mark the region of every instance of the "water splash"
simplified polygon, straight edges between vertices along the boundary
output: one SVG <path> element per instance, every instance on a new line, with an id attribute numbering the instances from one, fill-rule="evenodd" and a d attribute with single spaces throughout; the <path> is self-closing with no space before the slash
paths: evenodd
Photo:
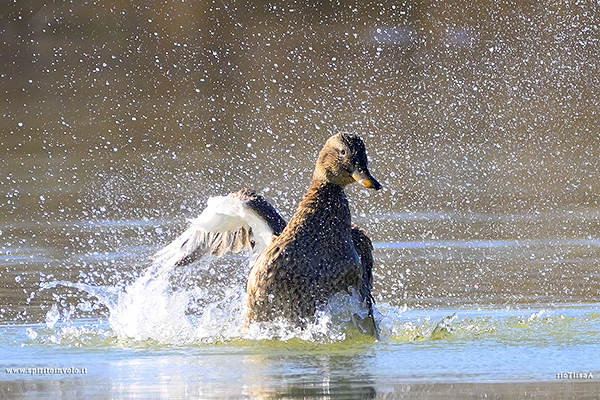
<path id="1" fill-rule="evenodd" d="M 193 342 L 196 337 L 196 328 L 187 315 L 192 293 L 184 290 L 172 290 L 167 276 L 151 279 L 147 276 L 143 276 L 124 287 L 101 286 L 63 281 L 57 281 L 43 286 L 44 290 L 59 286 L 72 287 L 87 293 L 87 298 L 96 297 L 101 304 L 107 307 L 109 312 L 108 321 L 113 334 L 120 340 L 131 339 L 138 341 L 152 341 L 173 344 Z M 60 317 L 56 303 L 47 314 L 46 319 L 48 328 L 53 328 Z"/>
<path id="2" fill-rule="evenodd" d="M 90 305 L 89 298 L 94 298 L 108 309 L 108 321 L 112 335 L 121 341 L 149 342 L 170 345 L 201 343 L 214 343 L 241 339 L 254 341 L 271 340 L 289 341 L 295 338 L 319 343 L 345 340 L 349 333 L 353 337 L 362 334 L 352 331 L 353 319 L 357 316 L 364 319 L 366 313 L 357 294 L 338 294 L 301 328 L 282 319 L 266 323 L 245 324 L 246 304 L 246 293 L 242 285 L 236 284 L 228 286 L 194 287 L 174 288 L 167 273 L 157 276 L 147 274 L 139 277 L 127 286 L 95 286 L 90 284 L 58 281 L 42 285 L 42 290 L 50 290 L 59 286 L 75 288 L 87 294 L 82 298 L 78 307 L 83 312 L 97 308 Z M 54 295 L 57 302 L 46 314 L 46 329 L 60 329 L 59 322 L 70 323 L 71 312 L 62 312 L 59 306 L 60 296 Z"/>
<path id="3" fill-rule="evenodd" d="M 374 339 L 360 333 L 355 326 L 356 319 L 366 315 L 357 294 L 340 293 L 335 296 L 301 329 L 282 319 L 266 323 L 255 323 L 245 326 L 246 296 L 244 284 L 228 281 L 220 285 L 188 285 L 184 274 L 169 277 L 165 274 L 157 277 L 146 275 L 136 278 L 126 286 L 95 286 L 90 284 L 57 281 L 43 285 L 43 290 L 51 290 L 59 286 L 75 288 L 85 293 L 77 308 L 85 313 L 98 307 L 96 302 L 108 308 L 107 321 L 103 322 L 96 319 L 86 325 L 77 320 L 71 321 L 74 309 L 53 293 L 56 302 L 47 313 L 44 326 L 29 330 L 26 334 L 28 340 L 40 343 L 68 343 L 76 346 L 93 344 L 126 343 L 137 345 L 168 345 L 211 344 L 240 341 L 262 342 L 267 341 L 289 342 L 298 340 L 315 344 L 331 343 L 358 340 L 363 343 L 370 343 Z M 379 303 L 375 315 L 384 342 L 457 341 L 500 340 L 510 342 L 528 341 L 553 342 L 589 336 L 590 324 L 595 327 L 600 319 L 597 313 L 580 314 L 576 309 L 565 308 L 509 309 L 458 310 L 412 309 Z"/>

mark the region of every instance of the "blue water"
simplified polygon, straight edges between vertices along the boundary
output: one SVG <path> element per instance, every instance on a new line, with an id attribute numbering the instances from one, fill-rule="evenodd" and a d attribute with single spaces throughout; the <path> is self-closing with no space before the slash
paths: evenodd
<path id="1" fill-rule="evenodd" d="M 383 340 L 378 342 L 347 329 L 345 338 L 306 340 L 291 338 L 285 340 L 255 339 L 242 336 L 212 342 L 203 336 L 181 338 L 175 333 L 170 344 L 151 339 L 137 340 L 117 335 L 108 322 L 93 319 L 58 322 L 51 328 L 46 324 L 1 326 L 3 353 L 0 380 L 14 390 L 22 390 L 23 398 L 34 398 L 41 393 L 51 394 L 56 398 L 95 397 L 116 398 L 128 395 L 174 398 L 184 395 L 206 398 L 272 396 L 323 396 L 365 398 L 395 392 L 398 384 L 457 383 L 563 382 L 556 375 L 568 373 L 590 374 L 592 378 L 578 378 L 578 382 L 599 382 L 600 365 L 600 303 L 576 306 L 556 305 L 540 308 L 499 309 L 495 308 L 449 310 L 443 309 L 400 310 L 387 305 L 380 305 Z M 55 373 L 58 368 L 77 370 L 85 373 Z M 198 328 L 203 322 L 191 318 L 191 324 Z M 9 373 L 9 369 L 26 369 L 25 373 Z M 26 382 L 35 383 L 33 389 Z"/>

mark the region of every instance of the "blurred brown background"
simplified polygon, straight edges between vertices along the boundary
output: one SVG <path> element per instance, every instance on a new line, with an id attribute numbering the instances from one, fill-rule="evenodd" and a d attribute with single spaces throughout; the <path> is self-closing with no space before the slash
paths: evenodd
<path id="1" fill-rule="evenodd" d="M 0 243 L 8 278 L 3 285 L 7 298 L 38 283 L 40 271 L 68 270 L 68 279 L 77 280 L 81 270 L 123 270 L 123 262 L 71 259 L 83 255 L 125 253 L 141 267 L 154 248 L 169 241 L 202 208 L 207 197 L 251 186 L 265 193 L 289 219 L 309 180 L 318 150 L 328 136 L 343 129 L 359 133 L 365 139 L 373 173 L 386 187 L 378 195 L 355 187 L 348 190 L 356 221 L 368 228 L 376 242 L 402 242 L 436 240 L 481 240 L 596 239 L 599 225 L 599 174 L 600 8 L 596 2 L 530 1 L 282 2 L 105 1 L 16 1 L 0 5 L 0 151 L 4 154 L 0 174 Z M 579 298 L 595 299 L 598 286 L 582 287 L 583 275 L 598 281 L 595 244 L 565 255 L 582 263 L 554 262 L 557 252 L 544 246 L 544 265 L 575 272 L 566 284 L 549 281 L 539 265 L 531 265 L 536 283 L 530 293 L 566 296 L 578 289 Z M 379 262 L 397 277 L 397 291 L 411 285 L 423 297 L 458 293 L 454 286 L 445 289 L 430 275 L 410 267 L 432 256 L 409 256 L 393 262 L 381 254 Z M 509 262 L 514 271 L 509 279 L 497 274 L 506 267 L 504 262 L 484 270 L 501 285 L 488 290 L 510 297 L 525 287 L 521 272 L 527 251 Z M 489 255 L 454 255 L 454 265 L 438 254 L 439 264 L 424 263 L 421 268 L 438 268 L 465 271 L 465 257 L 478 267 Z M 389 288 L 390 298 L 402 295 Z M 6 301 L 17 307 L 23 301 Z"/>

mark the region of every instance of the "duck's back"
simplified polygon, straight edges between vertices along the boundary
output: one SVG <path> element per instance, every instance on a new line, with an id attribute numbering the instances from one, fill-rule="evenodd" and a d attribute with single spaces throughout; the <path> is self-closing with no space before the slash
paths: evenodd
<path id="1" fill-rule="evenodd" d="M 352 241 L 350 212 L 343 189 L 338 185 L 323 183 L 313 183 L 298 208 L 297 212 L 280 236 L 270 244 L 256 262 L 250 274 L 248 284 L 248 318 L 252 321 L 271 320 L 280 316 L 295 322 L 299 322 L 315 313 L 316 307 L 325 302 L 332 294 L 358 286 L 361 279 L 362 269 L 359 258 Z"/>

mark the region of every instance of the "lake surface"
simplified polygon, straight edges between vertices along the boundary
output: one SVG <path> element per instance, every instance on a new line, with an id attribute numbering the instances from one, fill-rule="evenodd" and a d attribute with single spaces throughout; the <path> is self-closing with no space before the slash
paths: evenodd
<path id="1" fill-rule="evenodd" d="M 187 226 L 178 213 L 192 215 L 203 209 L 202 201 L 192 207 L 177 207 L 165 218 L 117 218 L 116 211 L 95 209 L 97 202 L 81 205 L 81 211 L 68 211 L 81 219 L 50 217 L 39 196 L 51 197 L 52 188 L 43 185 L 29 195 L 39 200 L 41 212 L 28 220 L 5 220 L 1 228 L 3 241 L 3 322 L 1 326 L 2 370 L 2 398 L 129 398 L 325 397 L 348 398 L 500 396 L 510 398 L 534 391 L 540 398 L 597 397 L 600 372 L 600 314 L 598 265 L 600 241 L 594 233 L 600 213 L 592 207 L 575 211 L 551 211 L 516 214 L 453 212 L 361 213 L 360 204 L 377 196 L 354 186 L 347 194 L 357 210 L 355 221 L 366 227 L 374 238 L 375 288 L 382 338 L 381 342 L 360 334 L 349 324 L 348 298 L 337 299 L 304 332 L 283 326 L 245 331 L 242 325 L 248 265 L 241 255 L 210 259 L 173 272 L 169 279 L 147 282 L 142 277 L 151 255 Z M 426 238 L 396 232 L 426 231 Z M 283 190 L 278 202 L 295 202 Z M 93 159 L 76 168 L 92 170 Z M 94 193 L 77 193 L 77 197 L 111 195 Z M 123 210 L 127 217 L 145 210 Z M 406 240 L 389 242 L 390 236 Z M 34 166 L 40 159 L 27 158 Z M 25 164 L 25 157 L 13 163 Z"/>
<path id="2" fill-rule="evenodd" d="M 0 153 L 0 398 L 431 398 L 598 398 L 600 387 L 600 197 L 600 104 L 600 32 L 597 6 L 535 2 L 485 4 L 476 2 L 341 3 L 282 6 L 264 3 L 118 5 L 106 3 L 57 4 L 11 3 L 0 16 Z M 242 255 L 203 260 L 155 281 L 143 279 L 152 255 L 178 235 L 204 207 L 209 196 L 227 194 L 248 185 L 260 191 L 289 220 L 309 182 L 318 151 L 329 136 L 340 131 L 357 132 L 365 140 L 372 173 L 385 187 L 377 193 L 352 185 L 346 189 L 355 223 L 365 228 L 374 242 L 374 292 L 382 334 L 381 342 L 360 334 L 349 322 L 356 303 L 350 296 L 335 298 L 303 331 L 279 323 L 244 329 L 245 285 L 249 267 Z"/>

